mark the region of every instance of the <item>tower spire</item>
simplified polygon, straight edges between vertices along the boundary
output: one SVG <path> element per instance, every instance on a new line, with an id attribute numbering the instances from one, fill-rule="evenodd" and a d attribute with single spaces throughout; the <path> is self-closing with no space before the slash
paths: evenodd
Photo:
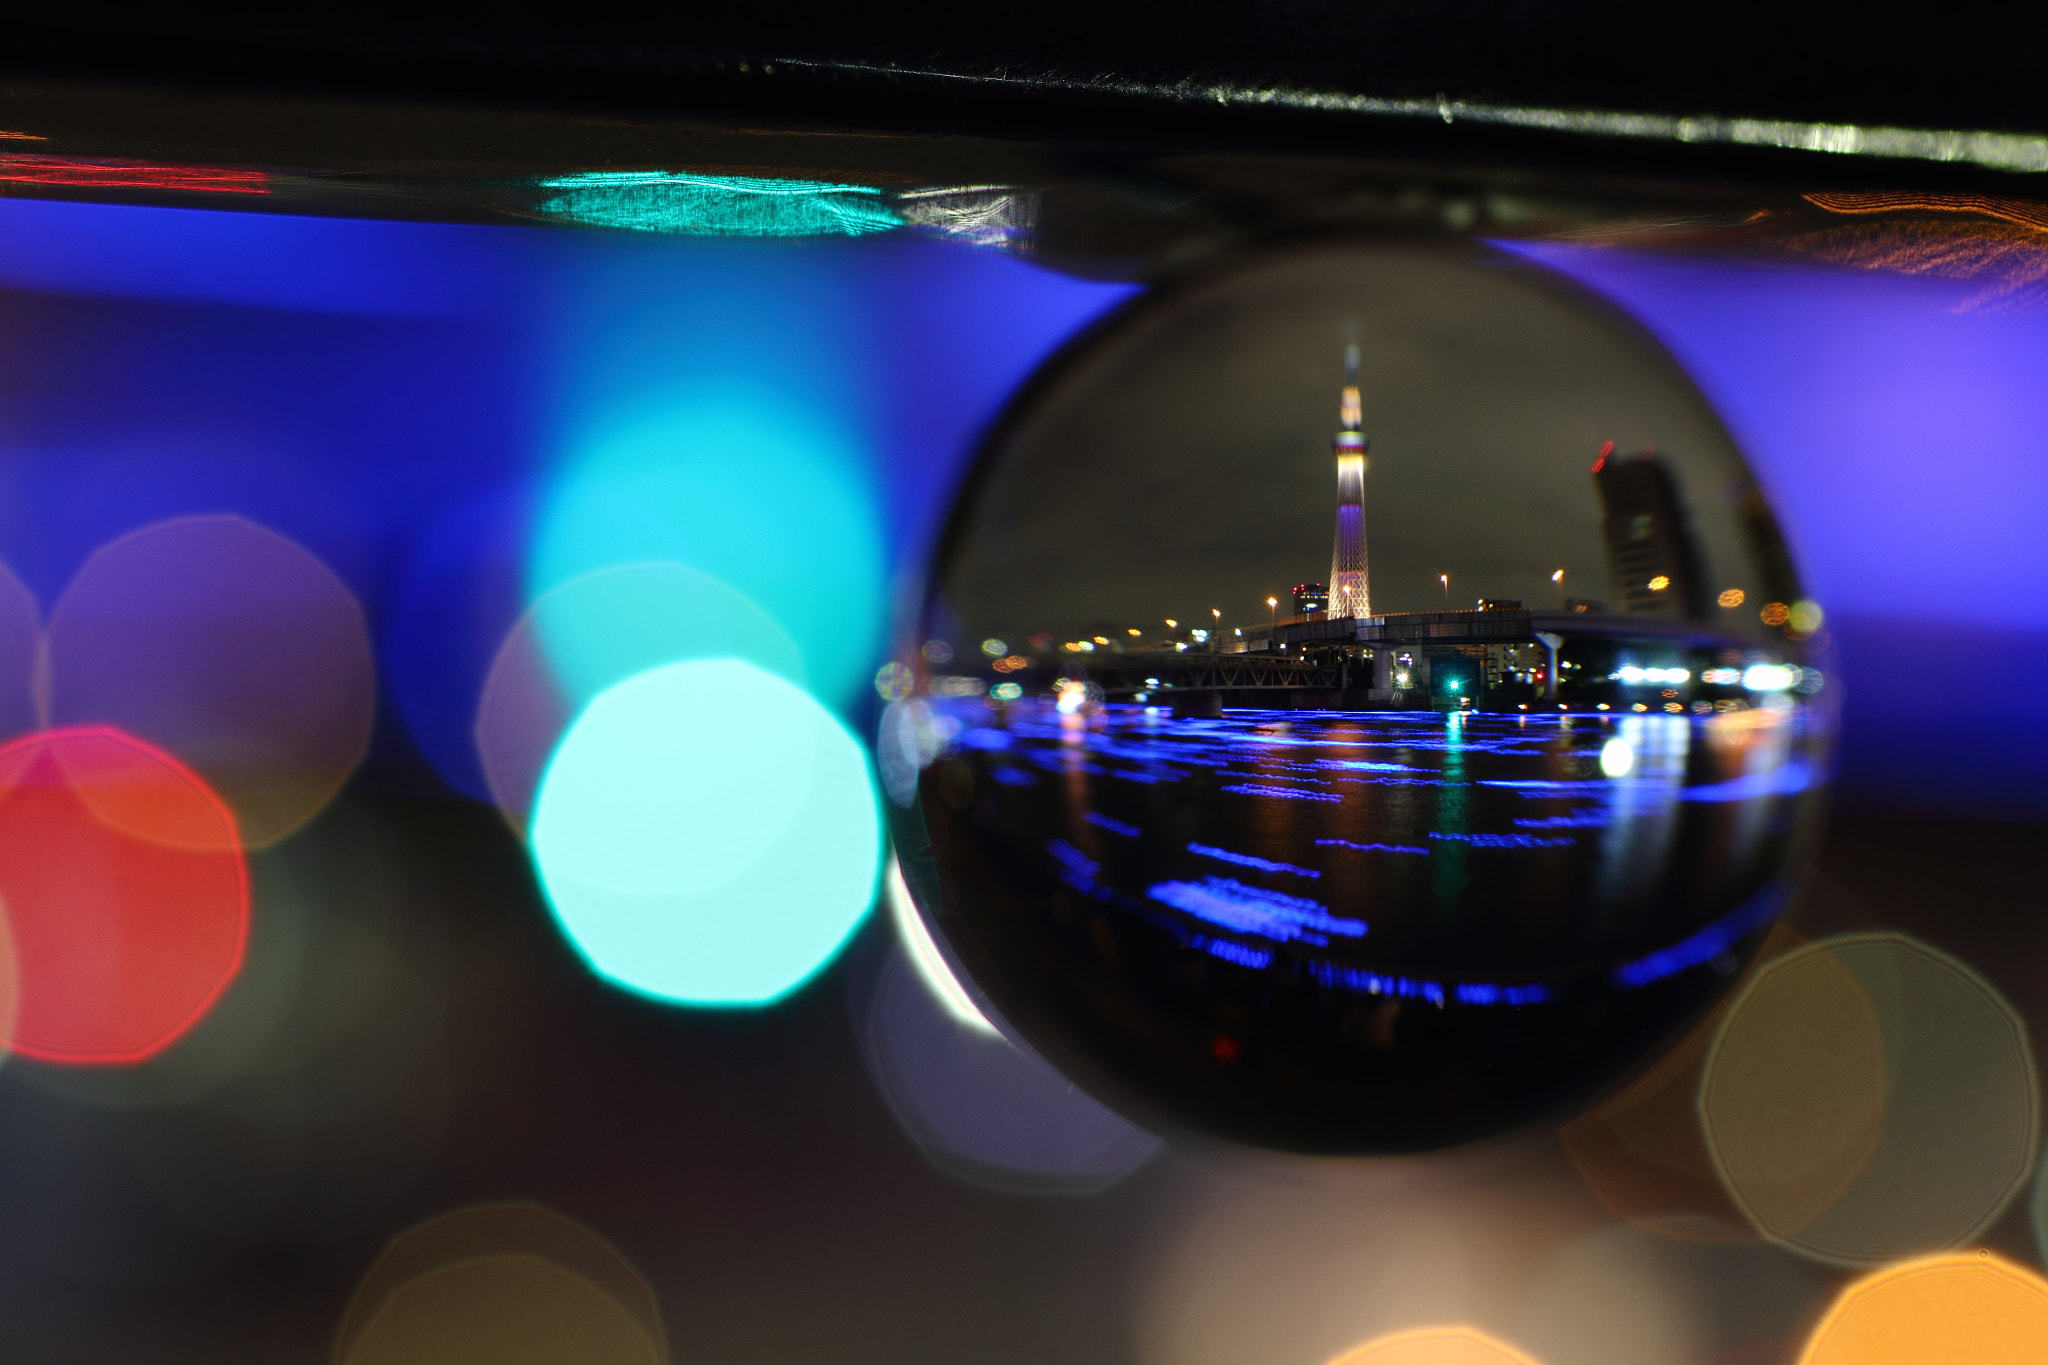
<path id="1" fill-rule="evenodd" d="M 1340 398 L 1340 428 L 1331 444 L 1337 463 L 1338 489 L 1336 526 L 1329 586 L 1329 617 L 1354 617 L 1371 615 L 1363 503 L 1363 484 L 1370 442 L 1363 431 L 1359 348 L 1354 342 L 1345 348 L 1346 382 Z"/>

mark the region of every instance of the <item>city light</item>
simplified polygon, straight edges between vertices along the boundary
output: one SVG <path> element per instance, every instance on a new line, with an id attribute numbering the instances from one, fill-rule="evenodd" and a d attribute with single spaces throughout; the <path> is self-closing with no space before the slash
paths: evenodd
<path id="1" fill-rule="evenodd" d="M 1660 592 L 1669 588 L 1671 581 L 1667 575 L 1657 575 L 1649 580 L 1646 585 L 1649 591 Z"/>
<path id="2" fill-rule="evenodd" d="M 1704 671 L 1701 675 L 1701 681 L 1707 684 L 1721 686 L 1733 685 L 1741 682 L 1743 675 L 1741 668 L 1723 667 Z"/>
<path id="3" fill-rule="evenodd" d="M 1177 620 L 1169 618 L 1165 620 L 1165 625 L 1171 629 L 1178 629 L 1178 624 Z"/>
<path id="4" fill-rule="evenodd" d="M 1139 637 L 1141 633 L 1140 629 L 1136 628 L 1128 628 L 1126 633 L 1133 637 Z"/>
<path id="5" fill-rule="evenodd" d="M 1004 656 L 1009 652 L 1008 646 L 1004 641 L 994 638 L 983 639 L 980 646 L 983 653 L 992 658 Z"/>
<path id="6" fill-rule="evenodd" d="M 1645 668 L 1629 665 L 1621 668 L 1610 676 L 1628 685 L 1661 684 L 1674 684 L 1688 682 L 1692 675 L 1688 670 L 1680 668 Z"/>
<path id="7" fill-rule="evenodd" d="M 1731 588 L 1720 593 L 1717 598 L 1718 605 L 1723 608 L 1730 609 L 1743 605 L 1746 599 L 1744 590 L 1737 588 Z"/>
<path id="8" fill-rule="evenodd" d="M 1771 602 L 1761 609 L 1759 616 L 1762 623 L 1768 626 L 1782 626 L 1790 619 L 1791 610 L 1785 603 Z"/>
<path id="9" fill-rule="evenodd" d="M 990 688 L 989 695 L 993 698 L 1004 701 L 1012 701 L 1020 699 L 1024 693 L 1021 684 L 1013 681 L 1009 681 L 996 684 Z"/>
<path id="10" fill-rule="evenodd" d="M 892 662 L 881 666 L 875 677 L 875 688 L 881 699 L 887 702 L 901 701 L 913 692 L 915 684 L 915 678 L 910 669 L 899 662 Z"/>
<path id="11" fill-rule="evenodd" d="M 1796 686 L 1800 679 L 1801 670 L 1793 665 L 1755 664 L 1748 667 L 1741 675 L 1742 685 L 1749 691 L 1771 692 L 1786 691 Z"/>
<path id="12" fill-rule="evenodd" d="M 1553 572 L 1549 580 L 1554 584 L 1560 584 L 1566 572 L 1561 568 Z"/>

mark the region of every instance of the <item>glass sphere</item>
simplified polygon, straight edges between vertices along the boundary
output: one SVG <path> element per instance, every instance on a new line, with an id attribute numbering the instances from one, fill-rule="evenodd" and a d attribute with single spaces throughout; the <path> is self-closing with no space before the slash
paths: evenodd
<path id="1" fill-rule="evenodd" d="M 1102 1101 L 1143 1125 L 1304 1152 L 1407 1152 L 1473 1140 L 1569 1108 L 1642 1068 L 1720 998 L 1791 895 L 1825 781 L 1832 686 L 1819 664 L 1820 609 L 1803 595 L 1767 501 L 1708 404 L 1667 354 L 1633 324 L 1536 266 L 1489 247 L 1324 240 L 1264 251 L 1152 290 L 1054 359 L 995 428 L 953 512 L 898 658 L 883 669 L 879 760 L 906 874 L 953 964 L 1012 1032 Z"/>

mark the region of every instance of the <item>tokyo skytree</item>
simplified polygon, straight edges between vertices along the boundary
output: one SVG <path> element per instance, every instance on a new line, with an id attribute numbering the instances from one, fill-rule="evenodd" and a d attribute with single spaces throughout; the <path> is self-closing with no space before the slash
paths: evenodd
<path id="1" fill-rule="evenodd" d="M 1371 615 L 1363 495 L 1369 441 L 1362 429 L 1362 402 L 1359 384 L 1360 354 L 1355 343 L 1345 349 L 1347 379 L 1341 395 L 1340 429 L 1332 441 L 1337 467 L 1338 496 L 1332 565 L 1328 582 L 1330 617 L 1361 617 Z"/>

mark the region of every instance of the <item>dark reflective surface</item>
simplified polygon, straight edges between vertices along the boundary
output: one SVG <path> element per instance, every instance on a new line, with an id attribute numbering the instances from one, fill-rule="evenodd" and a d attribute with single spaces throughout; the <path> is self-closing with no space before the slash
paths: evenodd
<path id="1" fill-rule="evenodd" d="M 1503 256 L 1330 243 L 1292 248 L 1163 292 L 1057 362 L 992 440 L 939 558 L 914 648 L 886 674 L 880 758 L 908 877 L 963 968 L 1014 1030 L 1090 1090 L 1145 1122 L 1304 1151 L 1406 1151 L 1471 1140 L 1565 1106 L 1625 1074 L 1717 999 L 1789 899 L 1825 767 L 1831 684 L 1815 658 L 1822 609 L 1801 594 L 1769 508 L 1713 414 L 1654 345 L 1549 279 Z"/>

